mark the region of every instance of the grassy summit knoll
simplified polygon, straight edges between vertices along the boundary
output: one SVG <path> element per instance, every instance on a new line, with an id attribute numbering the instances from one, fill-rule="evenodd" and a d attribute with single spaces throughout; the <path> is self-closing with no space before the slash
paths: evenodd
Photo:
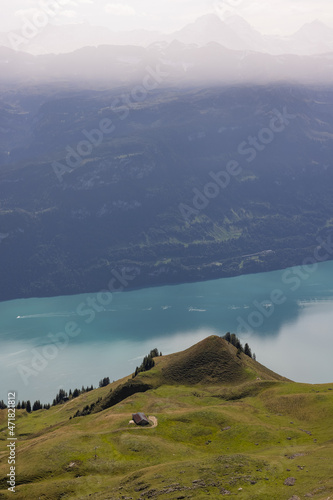
<path id="1" fill-rule="evenodd" d="M 154 368 L 84 394 L 64 404 L 31 413 L 21 410 L 17 412 L 16 433 L 18 440 L 17 487 L 14 497 L 19 500 L 32 499 L 52 500 L 71 499 L 121 500 L 229 498 L 272 500 L 306 499 L 325 500 L 333 497 L 333 480 L 331 470 L 333 455 L 332 423 L 333 419 L 333 384 L 317 385 L 295 383 L 274 373 L 242 353 L 219 337 L 213 336 L 182 352 L 156 358 Z M 0 499 L 13 498 L 13 493 L 7 491 L 6 475 L 9 471 L 7 460 L 7 410 L 0 410 Z M 140 428 L 129 424 L 132 413 L 138 411 L 157 418 L 157 427 Z M 72 418 L 85 407 L 92 408 L 89 415 Z"/>

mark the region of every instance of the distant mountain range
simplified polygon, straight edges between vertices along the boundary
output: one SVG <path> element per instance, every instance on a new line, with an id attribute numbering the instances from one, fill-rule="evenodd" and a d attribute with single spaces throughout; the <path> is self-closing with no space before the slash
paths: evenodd
<path id="1" fill-rule="evenodd" d="M 284 54 L 307 55 L 321 54 L 333 51 L 333 30 L 319 20 L 305 25 L 293 35 L 288 37 L 262 35 L 240 16 L 232 15 L 223 20 L 215 14 L 208 14 L 199 18 L 193 23 L 189 24 L 182 29 L 170 34 L 164 34 L 156 31 L 138 30 L 116 33 L 105 27 L 94 26 L 84 23 L 80 24 L 57 26 L 49 24 L 45 28 L 38 30 L 35 36 L 18 45 L 13 42 L 13 33 L 0 33 L 0 46 L 12 48 L 32 54 L 64 53 L 71 52 L 86 46 L 113 45 L 135 45 L 143 47 L 147 47 L 158 42 L 170 43 L 176 41 L 187 44 L 193 44 L 202 47 L 212 42 L 216 42 L 229 49 L 255 51 L 275 55 Z M 22 32 L 16 32 L 15 34 L 22 37 Z"/>
<path id="2" fill-rule="evenodd" d="M 144 93 L 154 88 L 195 85 L 266 84 L 288 82 L 294 84 L 333 84 L 333 53 L 309 56 L 283 55 L 271 55 L 258 52 L 228 49 L 216 42 L 210 42 L 203 47 L 178 41 L 153 44 L 147 47 L 103 45 L 98 47 L 86 47 L 67 54 L 33 56 L 4 47 L 0 47 L 0 86 L 33 85 L 43 83 L 57 84 L 61 83 L 72 84 L 80 88 L 112 88 L 126 85 L 137 86 L 135 92 Z M 141 99 L 134 96 L 135 101 Z"/>

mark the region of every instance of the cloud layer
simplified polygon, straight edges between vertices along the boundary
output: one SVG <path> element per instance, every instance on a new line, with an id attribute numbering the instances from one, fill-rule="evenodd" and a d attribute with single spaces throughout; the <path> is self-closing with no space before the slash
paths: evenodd
<path id="1" fill-rule="evenodd" d="M 46 8 L 58 3 L 59 11 L 57 19 L 52 22 L 59 24 L 84 21 L 92 25 L 105 26 L 117 31 L 137 29 L 149 29 L 170 32 L 181 28 L 202 15 L 214 12 L 222 18 L 227 15 L 240 15 L 262 33 L 277 34 L 290 34 L 300 28 L 303 24 L 318 19 L 333 27 L 333 12 L 331 0 L 183 0 L 141 0 L 139 4 L 136 0 L 125 0 L 125 2 L 105 0 L 94 2 L 90 0 L 12 0 L 2 5 L 2 15 L 0 21 L 0 31 L 7 31 L 20 28 L 22 18 L 27 17 L 34 11 Z"/>

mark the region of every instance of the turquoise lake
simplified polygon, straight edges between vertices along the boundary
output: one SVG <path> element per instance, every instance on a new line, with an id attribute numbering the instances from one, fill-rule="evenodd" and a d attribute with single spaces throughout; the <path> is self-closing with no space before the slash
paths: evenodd
<path id="1" fill-rule="evenodd" d="M 319 383 L 333 383 L 333 353 L 333 261 L 312 266 L 211 281 L 105 294 L 89 294 L 48 298 L 23 299 L 0 303 L 0 399 L 6 399 L 8 391 L 16 390 L 18 398 L 51 402 L 61 387 L 67 390 L 89 385 L 97 386 L 100 379 L 107 376 L 115 380 L 133 372 L 148 352 L 156 346 L 164 355 L 181 350 L 212 334 L 224 335 L 228 331 L 237 333 L 243 343 L 248 342 L 260 362 L 275 371 L 298 382 Z"/>

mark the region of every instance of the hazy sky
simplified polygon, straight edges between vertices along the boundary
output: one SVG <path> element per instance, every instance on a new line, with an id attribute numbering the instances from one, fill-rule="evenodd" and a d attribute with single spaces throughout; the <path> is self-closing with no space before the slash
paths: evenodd
<path id="1" fill-rule="evenodd" d="M 8 31 L 20 28 L 25 19 L 29 19 L 37 12 L 50 6 L 58 14 L 50 16 L 50 22 L 55 24 L 87 22 L 94 25 L 104 25 L 115 31 L 136 29 L 141 28 L 169 32 L 182 28 L 186 24 L 205 14 L 214 12 L 223 17 L 228 12 L 241 15 L 257 29 L 263 33 L 284 34 L 290 34 L 307 22 L 317 19 L 321 20 L 333 28 L 333 7 L 332 0 L 126 0 L 122 1 L 98 0 L 11 0 L 7 2 L 3 1 L 0 22 L 0 31 Z"/>

